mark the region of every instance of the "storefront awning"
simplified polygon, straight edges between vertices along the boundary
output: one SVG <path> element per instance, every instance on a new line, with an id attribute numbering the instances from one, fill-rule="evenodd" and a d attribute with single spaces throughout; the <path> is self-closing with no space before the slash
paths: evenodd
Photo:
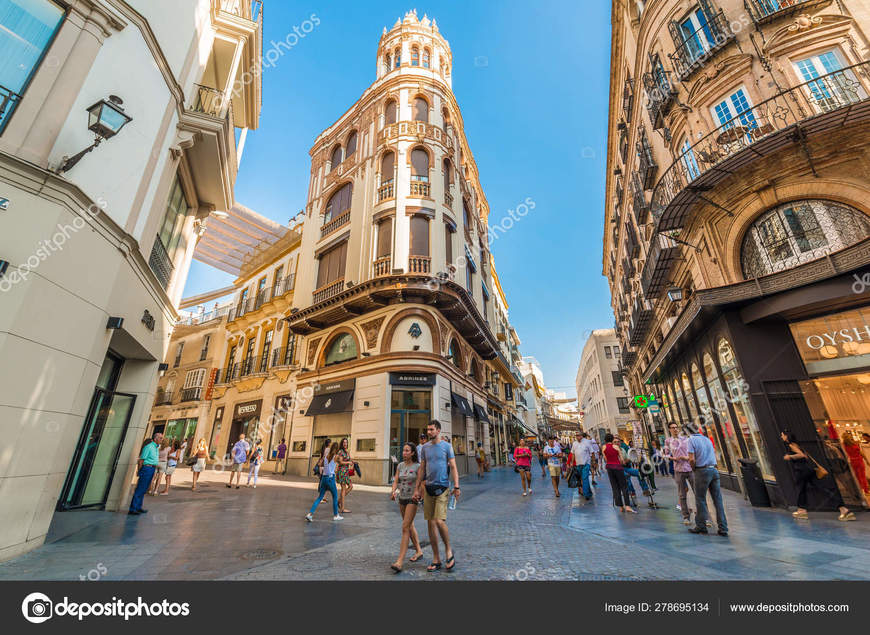
<path id="1" fill-rule="evenodd" d="M 491 423 L 491 422 L 488 416 L 485 408 L 478 404 L 474 404 L 473 409 L 474 407 L 474 413 L 476 418 L 482 422 Z"/>
<path id="2" fill-rule="evenodd" d="M 315 395 L 304 416 L 321 415 L 352 411 L 352 405 L 354 390 L 349 390 L 325 394 Z"/>
<path id="3" fill-rule="evenodd" d="M 451 392 L 451 399 L 453 406 L 459 410 L 464 416 L 474 416 L 474 413 L 467 399 L 455 393 Z"/>

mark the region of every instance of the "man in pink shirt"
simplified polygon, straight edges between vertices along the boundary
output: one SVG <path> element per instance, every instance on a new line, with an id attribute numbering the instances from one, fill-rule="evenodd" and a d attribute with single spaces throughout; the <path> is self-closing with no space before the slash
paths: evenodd
<path id="1" fill-rule="evenodd" d="M 676 508 L 681 511 L 684 526 L 691 524 L 691 511 L 688 506 L 687 497 L 689 486 L 694 490 L 692 469 L 689 459 L 688 437 L 680 434 L 678 423 L 670 422 L 669 427 L 670 437 L 666 439 L 663 452 L 665 457 L 674 460 L 674 478 L 678 488 L 679 504 Z"/>

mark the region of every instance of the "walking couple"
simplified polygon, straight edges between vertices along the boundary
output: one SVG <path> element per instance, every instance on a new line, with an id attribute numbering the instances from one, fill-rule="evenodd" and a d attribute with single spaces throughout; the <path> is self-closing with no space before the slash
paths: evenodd
<path id="1" fill-rule="evenodd" d="M 452 445 L 441 438 L 441 424 L 437 421 L 431 421 L 427 428 L 428 441 L 419 447 L 420 463 L 417 462 L 418 448 L 411 442 L 406 442 L 402 449 L 402 461 L 398 466 L 393 480 L 391 500 L 397 500 L 402 521 L 402 534 L 398 559 L 390 565 L 394 573 L 401 574 L 410 539 L 416 551 L 409 561 L 415 562 L 421 558 L 423 553 L 414 523 L 418 501 L 423 500 L 424 518 L 427 522 L 433 558 L 427 569 L 428 573 L 440 570 L 443 566 L 448 572 L 455 568 L 454 552 L 450 544 L 448 528 L 446 523 L 448 500 L 451 493 L 457 500 L 460 496 L 459 477 Z M 442 566 L 438 537 L 443 541 L 445 561 Z M 451 479 L 453 483 L 452 491 L 450 485 Z"/>

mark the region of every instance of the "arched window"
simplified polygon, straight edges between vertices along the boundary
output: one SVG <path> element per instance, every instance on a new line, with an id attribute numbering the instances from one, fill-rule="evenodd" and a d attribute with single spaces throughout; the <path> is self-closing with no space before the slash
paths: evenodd
<path id="1" fill-rule="evenodd" d="M 470 373 L 473 378 L 480 383 L 480 369 L 476 359 L 472 359 L 470 367 Z"/>
<path id="2" fill-rule="evenodd" d="M 697 423 L 699 414 L 695 403 L 695 398 L 687 375 L 684 371 L 682 374 L 682 381 L 683 393 L 689 409 L 689 420 Z"/>
<path id="3" fill-rule="evenodd" d="M 725 459 L 722 440 L 718 433 L 713 416 L 710 403 L 708 399 L 704 380 L 696 363 L 691 364 L 692 380 L 694 385 L 700 418 L 700 423 L 702 427 L 702 432 L 713 441 L 718 467 L 723 470 L 727 470 L 727 463 Z"/>
<path id="4" fill-rule="evenodd" d="M 673 382 L 674 396 L 674 400 L 680 415 L 682 421 L 685 423 L 689 418 L 684 411 L 686 410 L 685 402 L 683 400 L 683 394 L 678 382 L 675 378 Z"/>
<path id="5" fill-rule="evenodd" d="M 414 101 L 414 120 L 417 121 L 428 122 L 429 118 L 429 106 L 427 101 L 421 97 L 416 97 Z"/>
<path id="6" fill-rule="evenodd" d="M 420 62 L 420 54 L 419 47 L 413 46 L 411 50 L 411 66 L 419 66 Z"/>
<path id="7" fill-rule="evenodd" d="M 462 368 L 462 364 L 461 351 L 460 347 L 456 339 L 452 339 L 449 346 L 448 353 L 448 357 L 453 365 L 459 368 Z"/>
<path id="8" fill-rule="evenodd" d="M 449 111 L 446 106 L 442 109 L 442 117 L 445 128 L 449 125 L 451 124 Z"/>
<path id="9" fill-rule="evenodd" d="M 741 254 L 743 273 L 746 278 L 755 278 L 794 267 L 802 263 L 818 259 L 856 243 L 870 236 L 870 218 L 856 209 L 833 201 L 812 199 L 786 203 L 766 212 L 753 222 L 743 239 Z"/>
<path id="10" fill-rule="evenodd" d="M 467 200 L 463 199 L 463 219 L 466 230 L 470 232 L 471 228 L 471 215 L 469 211 L 468 206 Z"/>
<path id="11" fill-rule="evenodd" d="M 452 183 L 452 177 L 451 164 L 449 159 L 445 158 L 443 161 L 444 190 L 446 194 L 450 194 L 450 186 Z"/>
<path id="12" fill-rule="evenodd" d="M 356 342 L 353 336 L 347 332 L 339 335 L 332 341 L 327 349 L 324 361 L 325 366 L 351 360 L 356 359 L 358 355 Z"/>
<path id="13" fill-rule="evenodd" d="M 429 48 L 424 48 L 423 52 L 422 65 L 426 69 L 430 68 L 430 62 L 431 54 Z"/>
<path id="14" fill-rule="evenodd" d="M 718 357 L 727 393 L 727 398 L 731 403 L 735 413 L 740 432 L 744 437 L 750 458 L 757 459 L 763 476 L 768 479 L 774 479 L 765 451 L 752 405 L 749 398 L 748 385 L 740 374 L 732 347 L 726 339 L 720 339 L 718 346 Z"/>
<path id="15" fill-rule="evenodd" d="M 393 99 L 391 99 L 386 102 L 385 107 L 385 124 L 392 124 L 396 122 L 397 118 L 397 102 Z"/>
<path id="16" fill-rule="evenodd" d="M 384 72 L 386 73 L 391 71 L 392 69 L 392 58 L 391 54 L 387 53 L 384 58 Z"/>
<path id="17" fill-rule="evenodd" d="M 352 194 L 352 183 L 346 183 L 330 197 L 325 208 L 324 224 L 339 216 L 344 212 L 350 209 Z"/>
<path id="18" fill-rule="evenodd" d="M 356 131 L 353 131 L 348 138 L 346 145 L 345 152 L 345 159 L 349 157 L 355 153 L 357 144 L 357 135 Z"/>
<path id="19" fill-rule="evenodd" d="M 401 64 L 401 50 L 400 48 L 396 48 L 394 52 L 394 66 L 395 68 L 399 68 Z"/>
<path id="20" fill-rule="evenodd" d="M 393 181 L 394 177 L 395 154 L 391 151 L 384 153 L 381 162 L 381 185 L 387 184 Z"/>
<path id="21" fill-rule="evenodd" d="M 409 256 L 429 257 L 429 217 L 422 215 L 413 215 L 410 220 L 410 247 Z"/>
<path id="22" fill-rule="evenodd" d="M 427 182 L 429 179 L 429 156 L 426 151 L 420 148 L 415 148 L 411 154 L 411 179 L 415 181 L 422 181 Z"/>
<path id="23" fill-rule="evenodd" d="M 705 352 L 702 359 L 703 370 L 713 402 L 712 406 L 717 414 L 724 439 L 732 459 L 732 468 L 734 463 L 742 454 L 737 438 L 738 432 L 732 418 L 717 370 L 709 353 Z"/>
<path id="24" fill-rule="evenodd" d="M 330 172 L 334 170 L 339 166 L 342 161 L 342 149 L 340 145 L 339 145 L 334 148 L 331 155 L 330 166 Z"/>

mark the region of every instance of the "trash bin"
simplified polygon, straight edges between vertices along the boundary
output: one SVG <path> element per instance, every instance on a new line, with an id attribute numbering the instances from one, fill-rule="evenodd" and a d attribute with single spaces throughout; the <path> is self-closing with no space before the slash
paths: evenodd
<path id="1" fill-rule="evenodd" d="M 740 464 L 741 474 L 748 497 L 752 506 L 763 507 L 770 507 L 771 504 L 757 460 L 741 458 L 737 460 Z"/>

